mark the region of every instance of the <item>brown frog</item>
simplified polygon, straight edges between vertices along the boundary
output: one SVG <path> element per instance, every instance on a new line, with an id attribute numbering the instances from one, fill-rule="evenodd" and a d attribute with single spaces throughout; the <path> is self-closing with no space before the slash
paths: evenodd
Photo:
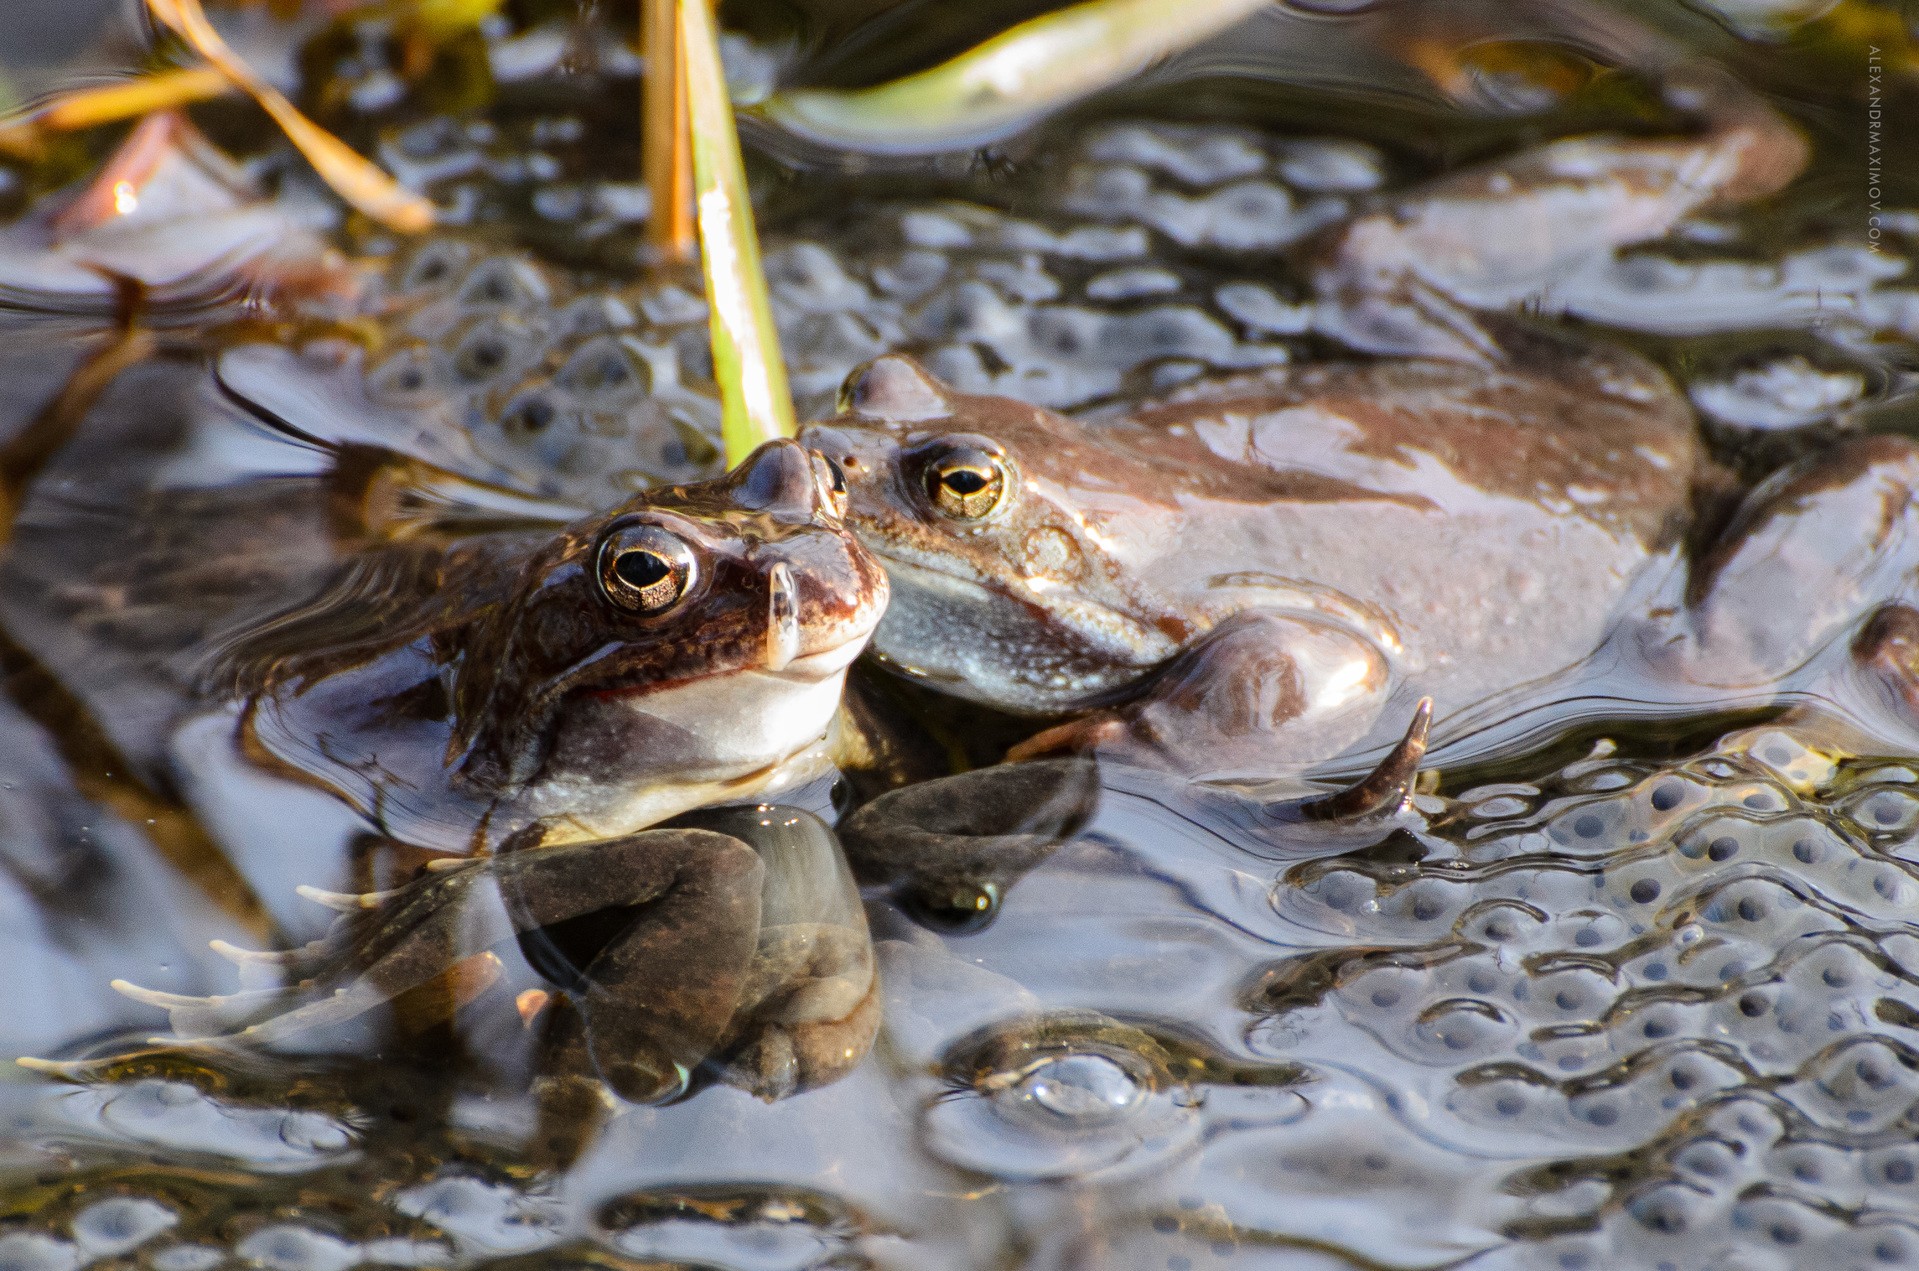
<path id="1" fill-rule="evenodd" d="M 202 800 L 220 793 L 169 740 L 208 723 L 238 737 L 245 767 L 323 787 L 362 811 L 391 890 L 371 896 L 310 895 L 347 911 L 329 938 L 285 955 L 228 951 L 263 987 L 211 1001 L 132 992 L 172 1011 L 182 1034 L 268 1043 L 358 1015 L 432 985 L 463 1001 L 501 943 L 518 940 L 563 993 L 541 1018 L 560 1073 L 598 1078 L 632 1098 L 675 1093 L 704 1065 L 769 1097 L 833 1078 L 865 1054 L 877 1019 L 872 956 L 862 911 L 830 833 L 800 812 L 717 814 L 664 829 L 658 823 L 706 804 L 774 795 L 823 771 L 844 678 L 886 605 L 885 573 L 838 520 L 845 494 L 832 467 L 790 441 L 766 445 L 725 479 L 664 489 L 554 529 L 535 504 L 397 456 L 352 446 L 303 458 L 318 471 L 194 488 L 156 457 L 192 453 L 194 432 L 222 432 L 198 367 L 160 358 L 123 373 L 34 489 L 0 571 L 0 609 L 13 640 L 6 650 L 60 677 L 154 788 L 180 791 L 211 827 L 235 823 Z M 272 795 L 253 806 L 268 836 L 284 832 Z M 270 464 L 300 457 L 276 442 Z"/>
<path id="2" fill-rule="evenodd" d="M 1317 327 L 1381 358 L 1305 365 L 1197 383 L 1123 411 L 1075 419 L 1009 399 L 956 393 L 907 357 L 881 357 L 849 378 L 838 415 L 802 435 L 847 472 L 854 528 L 887 565 L 895 592 L 872 648 L 884 664 L 945 691 L 1020 713 L 1075 716 L 1014 753 L 1088 744 L 1187 773 L 1273 772 L 1388 743 L 1416 719 L 1392 763 L 1406 779 L 1424 741 L 1424 697 L 1446 718 L 1503 693 L 1566 679 L 1624 628 L 1639 637 L 1610 646 L 1682 683 L 1721 690 L 1773 688 L 1846 625 L 1899 593 L 1912 561 L 1901 549 L 1919 451 L 1889 438 L 1856 441 L 1752 491 L 1726 531 L 1685 562 L 1727 501 L 1727 478 L 1704 457 L 1685 398 L 1646 360 L 1476 309 L 1536 295 L 1560 269 L 1617 245 L 1656 237 L 1695 210 L 1772 193 L 1794 176 L 1806 153 L 1797 133 L 1716 71 L 1688 65 L 1667 71 L 1667 97 L 1702 120 L 1698 134 L 1671 142 L 1578 137 L 1373 210 L 1310 245 L 1302 262 L 1320 283 Z M 1405 798 L 1397 779 L 1376 792 Z"/>

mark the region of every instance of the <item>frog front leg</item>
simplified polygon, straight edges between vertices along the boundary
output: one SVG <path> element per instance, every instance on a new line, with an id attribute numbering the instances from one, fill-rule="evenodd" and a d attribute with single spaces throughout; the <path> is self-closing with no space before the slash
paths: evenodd
<path id="1" fill-rule="evenodd" d="M 1919 720 L 1919 617 L 1911 607 L 1919 598 L 1919 444 L 1893 435 L 1857 438 L 1777 474 L 1751 493 L 1714 546 L 1703 554 L 1692 571 L 1684 609 L 1655 612 L 1646 642 L 1651 659 L 1666 673 L 1687 683 L 1725 689 L 1767 689 L 1784 684 L 1850 627 L 1852 661 Z"/>
<path id="2" fill-rule="evenodd" d="M 1022 759 L 1065 750 L 1096 750 L 1103 758 L 1185 773 L 1233 771 L 1265 775 L 1306 766 L 1341 754 L 1366 735 L 1384 703 L 1392 672 L 1386 655 L 1372 640 L 1343 626 L 1302 615 L 1247 608 L 1228 617 L 1168 663 L 1137 698 L 1040 733 L 1009 752 L 1008 759 Z"/>

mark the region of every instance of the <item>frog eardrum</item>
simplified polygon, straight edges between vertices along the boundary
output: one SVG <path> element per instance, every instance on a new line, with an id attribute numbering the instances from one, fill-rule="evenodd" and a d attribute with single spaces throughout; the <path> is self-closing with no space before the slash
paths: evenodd
<path id="1" fill-rule="evenodd" d="M 615 527 L 603 541 L 596 558 L 601 595 L 617 609 L 649 618 L 670 611 L 692 590 L 698 578 L 697 559 L 684 541 L 657 525 L 641 523 Z"/>

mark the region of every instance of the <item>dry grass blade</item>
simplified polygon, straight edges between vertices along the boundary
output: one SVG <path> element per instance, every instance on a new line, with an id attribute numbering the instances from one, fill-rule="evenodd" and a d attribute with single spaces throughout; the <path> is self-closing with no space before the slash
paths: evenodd
<path id="1" fill-rule="evenodd" d="M 140 117 L 231 93 L 235 88 L 222 73 L 208 66 L 161 71 L 117 83 L 68 91 L 0 125 L 0 151 L 29 155 L 38 151 L 42 138 L 49 133 L 75 131 Z"/>
<path id="2" fill-rule="evenodd" d="M 198 0 L 144 0 L 154 18 L 173 31 L 227 79 L 258 102 L 318 172 L 351 206 L 392 229 L 407 233 L 421 232 L 433 226 L 435 215 L 432 203 L 400 186 L 395 180 L 302 114 L 283 94 L 259 77 L 245 61 L 234 54 L 208 20 Z"/>
<path id="3" fill-rule="evenodd" d="M 735 465 L 766 440 L 791 436 L 798 430 L 763 271 L 733 113 L 721 65 L 715 21 L 707 0 L 681 0 L 679 28 L 686 68 L 697 216 L 711 325 L 715 373 L 722 397 L 722 433 L 727 462 Z"/>
<path id="4" fill-rule="evenodd" d="M 652 200 L 647 237 L 663 259 L 676 262 L 691 259 L 695 242 L 689 125 L 685 87 L 685 56 L 678 34 L 675 0 L 644 0 L 642 42 L 646 67 L 642 103 L 642 176 Z"/>

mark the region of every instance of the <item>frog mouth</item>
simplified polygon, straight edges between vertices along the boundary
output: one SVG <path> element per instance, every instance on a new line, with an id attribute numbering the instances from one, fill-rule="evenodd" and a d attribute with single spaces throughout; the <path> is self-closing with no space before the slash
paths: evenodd
<path id="1" fill-rule="evenodd" d="M 771 661 L 764 667 L 746 669 L 763 671 L 783 677 L 808 682 L 816 682 L 844 672 L 858 657 L 863 650 L 872 632 L 870 626 L 826 649 L 792 656 L 776 666 Z"/>

